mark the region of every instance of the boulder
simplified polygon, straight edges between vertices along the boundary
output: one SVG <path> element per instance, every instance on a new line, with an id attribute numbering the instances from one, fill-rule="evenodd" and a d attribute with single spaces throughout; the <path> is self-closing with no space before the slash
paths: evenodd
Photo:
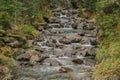
<path id="1" fill-rule="evenodd" d="M 78 35 L 83 36 L 85 35 L 85 32 L 84 31 L 80 31 L 79 33 L 78 31 Z"/>
<path id="2" fill-rule="evenodd" d="M 72 62 L 76 64 L 83 64 L 83 60 L 79 59 L 73 59 Z"/>
<path id="3" fill-rule="evenodd" d="M 87 57 L 85 58 L 84 59 L 84 64 L 87 65 L 91 66 L 95 66 L 96 60 L 95 62 L 95 58 L 90 57 L 92 58 Z"/>
<path id="4" fill-rule="evenodd" d="M 70 40 L 65 37 L 64 37 L 60 39 L 59 42 L 65 44 L 71 44 L 71 40 Z"/>
<path id="5" fill-rule="evenodd" d="M 85 30 L 94 30 L 95 28 L 95 27 L 90 25 L 86 23 L 86 25 L 82 28 Z"/>
<path id="6" fill-rule="evenodd" d="M 32 55 L 30 58 L 30 64 L 33 65 L 37 64 L 38 60 L 39 62 L 39 57 L 36 53 L 36 55 Z"/>
<path id="7" fill-rule="evenodd" d="M 96 51 L 97 49 L 93 47 L 88 47 L 90 48 L 86 48 L 85 51 L 86 52 L 85 56 L 95 56 L 96 55 Z"/>
<path id="8" fill-rule="evenodd" d="M 70 68 L 66 67 L 61 67 L 59 70 L 60 73 L 65 73 L 74 71 Z"/>
<path id="9" fill-rule="evenodd" d="M 24 53 L 20 54 L 16 57 L 16 60 L 21 61 L 30 61 L 30 58 L 35 55 L 41 56 L 40 55 L 37 51 L 28 49 L 27 51 L 24 51 Z"/>
<path id="10" fill-rule="evenodd" d="M 89 44 L 90 42 L 90 40 L 86 38 L 81 38 L 83 39 L 79 42 L 82 44 Z"/>
<path id="11" fill-rule="evenodd" d="M 44 60 L 43 63 L 44 64 L 49 64 L 49 66 L 61 66 L 61 63 L 54 59 L 53 59 L 48 58 Z"/>
<path id="12" fill-rule="evenodd" d="M 46 46 L 52 47 L 56 47 L 56 45 L 57 44 L 53 43 L 53 41 L 49 40 L 46 42 Z"/>
<path id="13" fill-rule="evenodd" d="M 47 27 L 52 28 L 60 28 L 62 26 L 58 23 L 51 23 L 47 25 L 49 26 Z"/>
<path id="14" fill-rule="evenodd" d="M 60 19 L 56 17 L 51 17 L 49 20 L 50 23 L 59 23 L 60 21 Z"/>
<path id="15" fill-rule="evenodd" d="M 95 38 L 91 39 L 90 40 L 91 45 L 97 45 L 98 43 L 97 39 Z"/>
<path id="16" fill-rule="evenodd" d="M 78 43 L 82 40 L 81 39 L 80 37 L 75 37 L 77 38 L 74 38 L 70 41 L 73 43 Z"/>

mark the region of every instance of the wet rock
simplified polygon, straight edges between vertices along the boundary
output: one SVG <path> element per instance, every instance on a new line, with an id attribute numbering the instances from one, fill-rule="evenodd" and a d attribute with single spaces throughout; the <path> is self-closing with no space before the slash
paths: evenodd
<path id="1" fill-rule="evenodd" d="M 56 17 L 51 17 L 49 20 L 50 23 L 59 23 L 60 21 L 60 19 Z"/>
<path id="2" fill-rule="evenodd" d="M 40 59 L 38 55 L 36 54 L 37 55 L 32 55 L 30 58 L 30 64 L 32 65 L 36 65 L 39 60 Z"/>
<path id="3" fill-rule="evenodd" d="M 86 23 L 87 22 L 80 22 L 79 24 L 78 22 L 77 29 L 83 29 L 87 26 Z"/>
<path id="4" fill-rule="evenodd" d="M 56 47 L 56 44 L 54 43 L 52 42 L 54 41 L 48 40 L 46 44 L 47 46 L 52 47 Z"/>
<path id="5" fill-rule="evenodd" d="M 84 58 L 84 64 L 91 66 L 95 66 L 96 61 L 91 57 L 92 58 L 86 57 L 88 58 Z"/>
<path id="6" fill-rule="evenodd" d="M 56 39 L 52 39 L 52 41 L 53 43 L 57 43 Z"/>
<path id="7" fill-rule="evenodd" d="M 85 25 L 86 27 L 86 22 L 75 22 L 72 26 L 73 29 L 84 29 Z"/>
<path id="8" fill-rule="evenodd" d="M 71 72 L 74 71 L 70 68 L 66 67 L 61 67 L 59 70 L 59 72 L 64 73 Z"/>
<path id="9" fill-rule="evenodd" d="M 97 45 L 98 43 L 96 38 L 94 39 L 90 39 L 91 46 L 92 45 Z"/>
<path id="10" fill-rule="evenodd" d="M 62 26 L 58 23 L 54 23 L 52 24 L 48 24 L 49 28 L 60 28 Z"/>
<path id="11" fill-rule="evenodd" d="M 58 34 L 58 31 L 52 29 L 51 31 L 50 29 L 50 33 L 54 34 Z"/>
<path id="12" fill-rule="evenodd" d="M 90 47 L 90 48 L 85 49 L 86 55 L 84 56 L 95 56 L 96 54 L 96 49 L 94 47 Z"/>
<path id="13" fill-rule="evenodd" d="M 84 31 L 80 31 L 79 33 L 78 31 L 78 35 L 83 36 L 85 35 L 85 32 Z"/>
<path id="14" fill-rule="evenodd" d="M 16 60 L 21 61 L 29 61 L 31 57 L 35 55 L 39 55 L 39 53 L 37 51 L 33 50 L 29 50 L 25 51 L 25 52 L 21 54 L 16 57 Z"/>
<path id="15" fill-rule="evenodd" d="M 79 59 L 73 59 L 72 62 L 76 64 L 82 64 L 83 62 L 83 60 Z"/>
<path id="16" fill-rule="evenodd" d="M 70 57 L 74 57 L 76 53 L 76 51 L 72 50 L 67 50 L 69 51 L 65 51 L 64 56 Z"/>
<path id="17" fill-rule="evenodd" d="M 81 38 L 77 37 L 75 38 L 74 38 L 70 41 L 73 43 L 79 43 L 81 40 Z"/>
<path id="18" fill-rule="evenodd" d="M 78 25 L 76 22 L 72 24 L 72 27 L 73 29 L 77 29 L 77 25 Z"/>
<path id="19" fill-rule="evenodd" d="M 58 41 L 61 43 L 66 44 L 71 44 L 71 41 L 65 37 L 64 37 Z"/>
<path id="20" fill-rule="evenodd" d="M 42 33 L 46 34 L 50 34 L 50 31 L 48 30 L 43 30 Z"/>
<path id="21" fill-rule="evenodd" d="M 61 63 L 54 59 L 53 59 L 47 58 L 49 59 L 45 59 L 43 62 L 44 65 L 44 63 L 47 64 L 47 63 L 51 66 L 61 66 Z"/>
<path id="22" fill-rule="evenodd" d="M 62 51 L 63 54 L 64 52 L 64 56 L 70 57 L 74 57 L 77 51 L 74 49 L 72 48 L 74 47 L 64 47 Z"/>
<path id="23" fill-rule="evenodd" d="M 42 54 L 40 57 L 39 62 L 42 63 L 45 59 L 49 58 L 49 54 Z"/>
<path id="24" fill-rule="evenodd" d="M 96 28 L 92 26 L 91 26 L 88 24 L 82 28 L 85 30 L 94 30 Z"/>
<path id="25" fill-rule="evenodd" d="M 44 53 L 45 51 L 45 49 L 44 49 L 39 46 L 34 46 L 34 48 L 33 49 L 38 52 L 40 53 Z"/>
<path id="26" fill-rule="evenodd" d="M 63 49 L 64 47 L 64 45 L 58 44 L 56 44 L 56 48 L 58 48 Z"/>
<path id="27" fill-rule="evenodd" d="M 89 44 L 90 42 L 90 40 L 86 38 L 81 38 L 83 39 L 79 42 L 82 44 Z"/>
<path id="28" fill-rule="evenodd" d="M 56 17 L 60 16 L 61 13 L 59 12 L 55 12 L 52 14 Z"/>

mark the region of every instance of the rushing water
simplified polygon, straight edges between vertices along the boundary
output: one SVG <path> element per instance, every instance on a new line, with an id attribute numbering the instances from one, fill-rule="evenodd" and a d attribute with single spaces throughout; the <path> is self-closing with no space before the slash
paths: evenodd
<path id="1" fill-rule="evenodd" d="M 60 28 L 54 28 L 54 27 L 49 30 L 53 31 L 51 30 L 58 32 L 62 32 L 60 33 L 52 33 L 45 35 L 44 40 L 45 41 L 37 42 L 37 46 L 38 44 L 40 48 L 44 49 L 49 56 L 48 60 L 42 62 L 44 63 L 30 67 L 26 67 L 18 68 L 16 71 L 17 74 L 15 75 L 17 76 L 15 80 L 94 80 L 91 78 L 92 74 L 92 70 L 94 67 L 95 62 L 94 58 L 87 57 L 80 54 L 81 50 L 82 51 L 84 52 L 84 47 L 85 49 L 94 47 L 94 46 L 90 44 L 89 39 L 91 39 L 95 37 L 78 36 L 84 39 L 89 41 L 83 44 L 79 43 L 81 42 L 67 44 L 61 43 L 60 40 L 62 38 L 65 36 L 69 36 L 74 38 L 78 33 L 79 32 L 84 30 L 78 29 L 74 29 L 71 27 L 69 27 L 73 25 L 67 26 L 66 24 L 70 21 L 72 22 L 71 18 L 68 18 L 71 16 L 67 16 L 68 11 L 67 10 L 63 16 L 63 14 L 59 14 L 61 15 L 56 17 L 61 20 L 60 24 L 63 23 L 64 23 L 65 26 Z M 50 39 L 55 39 L 56 41 L 57 42 L 53 44 L 55 44 L 64 47 L 62 48 L 51 46 L 46 45 Z M 71 61 L 75 59 L 79 59 L 83 60 L 83 63 L 79 64 L 76 64 Z M 64 67 L 70 69 L 70 72 L 69 70 L 65 72 L 60 72 L 61 67 Z M 54 65 L 50 66 L 50 60 L 54 62 L 55 60 L 56 62 Z M 76 49 L 80 47 L 83 48 L 83 50 L 81 49 Z M 70 55 L 75 52 L 76 52 L 75 55 Z M 57 23 L 50 23 L 51 25 Z M 60 65 L 56 65 L 58 63 L 60 63 Z"/>

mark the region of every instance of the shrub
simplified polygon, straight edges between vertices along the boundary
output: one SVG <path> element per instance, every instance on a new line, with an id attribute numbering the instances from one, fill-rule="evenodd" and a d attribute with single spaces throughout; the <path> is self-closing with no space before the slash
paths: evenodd
<path id="1" fill-rule="evenodd" d="M 0 12 L 0 26 L 4 26 L 3 27 L 1 27 L 5 29 L 10 28 L 10 19 L 9 15 L 5 12 Z"/>
<path id="2" fill-rule="evenodd" d="M 8 67 L 12 67 L 13 66 L 13 62 L 11 58 L 14 52 L 12 51 L 11 47 L 5 46 L 6 47 L 1 47 L 0 50 L 0 64 L 3 65 L 7 66 Z"/>
<path id="3" fill-rule="evenodd" d="M 119 0 L 99 0 L 96 5 L 96 10 L 101 13 L 110 14 L 111 14 L 117 11 L 120 11 L 119 8 L 120 8 L 120 4 Z M 118 12 L 117 14 L 119 14 Z"/>
<path id="4" fill-rule="evenodd" d="M 1 24 L 0 29 L 0 30 L 4 28 L 3 27 Z"/>
<path id="5" fill-rule="evenodd" d="M 6 55 L 0 54 L 0 64 L 8 67 L 12 68 L 13 64 L 14 66 L 12 59 L 8 57 L 4 56 Z"/>
<path id="6" fill-rule="evenodd" d="M 89 10 L 93 12 L 96 10 L 96 5 L 95 7 L 97 0 L 84 0 L 82 5 L 83 7 L 88 9 Z"/>
<path id="7" fill-rule="evenodd" d="M 32 35 L 32 33 L 35 29 L 35 27 L 30 25 L 21 25 L 21 31 L 28 34 Z"/>

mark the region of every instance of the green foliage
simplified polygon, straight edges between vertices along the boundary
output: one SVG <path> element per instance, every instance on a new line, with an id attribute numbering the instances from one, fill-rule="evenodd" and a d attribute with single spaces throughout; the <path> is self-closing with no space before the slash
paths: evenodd
<path id="1" fill-rule="evenodd" d="M 26 23 L 27 24 L 32 24 L 35 20 L 36 22 L 36 18 L 38 18 L 40 13 L 41 15 L 42 13 L 42 17 L 47 15 L 48 17 L 50 13 L 51 15 L 51 13 L 48 0 L 33 0 L 29 1 L 25 0 L 27 1 L 21 0 L 0 0 L 0 13 L 4 11 L 5 12 L 9 15 L 12 20 L 11 21 L 12 23 L 17 24 L 22 24 Z M 8 19 L 9 21 L 9 18 Z"/>
<path id="2" fill-rule="evenodd" d="M 73 0 L 72 2 L 73 4 L 73 8 L 75 6 L 81 9 L 84 8 L 85 8 L 90 11 L 92 12 L 96 11 L 96 5 L 95 7 L 97 0 Z"/>
<path id="3" fill-rule="evenodd" d="M 101 40 L 102 40 L 100 44 L 99 45 L 99 49 L 96 55 L 96 58 L 98 63 L 95 68 L 93 78 L 94 76 L 95 80 L 113 80 L 116 78 L 114 77 L 119 77 L 120 75 L 120 36 L 119 38 L 120 34 L 119 32 L 120 28 L 120 24 L 119 26 L 120 18 L 119 20 L 120 16 L 120 4 L 119 0 L 100 0 L 96 3 L 97 17 L 96 21 L 97 23 L 95 24 L 99 25 L 102 30 L 102 36 L 100 36 Z"/>
<path id="4" fill-rule="evenodd" d="M 83 4 L 82 5 L 83 7 L 88 9 L 88 10 L 92 11 L 92 12 L 96 10 L 96 5 L 95 7 L 97 0 L 83 0 Z"/>
<path id="5" fill-rule="evenodd" d="M 5 12 L 0 12 L 0 25 L 2 29 L 5 28 L 10 27 L 10 20 L 8 19 L 10 19 L 8 14 Z"/>
<path id="6" fill-rule="evenodd" d="M 21 31 L 25 33 L 27 33 L 31 35 L 32 33 L 35 29 L 35 27 L 30 25 L 21 25 Z"/>
<path id="7" fill-rule="evenodd" d="M 0 29 L 0 30 L 4 28 L 3 27 L 1 24 Z"/>
<path id="8" fill-rule="evenodd" d="M 117 14 L 120 14 L 120 13 L 117 13 L 116 12 L 117 11 L 118 12 L 119 11 L 120 12 L 120 4 L 119 0 L 99 0 L 96 5 L 96 8 L 99 13 L 108 13 L 106 14 L 114 13 L 114 12 Z"/>

